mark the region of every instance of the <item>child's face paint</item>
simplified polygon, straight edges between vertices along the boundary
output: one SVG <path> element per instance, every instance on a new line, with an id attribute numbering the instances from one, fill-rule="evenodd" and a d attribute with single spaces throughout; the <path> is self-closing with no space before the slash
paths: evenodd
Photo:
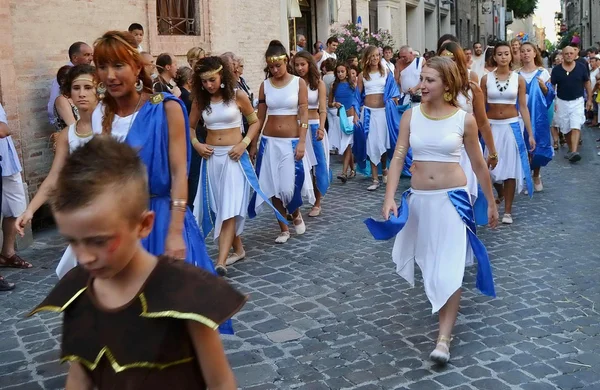
<path id="1" fill-rule="evenodd" d="M 110 245 L 109 244 L 108 252 L 111 254 L 113 254 L 119 247 L 122 241 L 122 239 L 120 235 L 118 235 L 114 237 Z"/>

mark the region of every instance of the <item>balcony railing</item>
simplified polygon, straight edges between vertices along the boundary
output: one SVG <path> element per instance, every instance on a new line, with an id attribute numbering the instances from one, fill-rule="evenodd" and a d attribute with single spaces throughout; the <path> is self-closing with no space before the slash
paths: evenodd
<path id="1" fill-rule="evenodd" d="M 159 17 L 158 18 L 158 31 L 159 35 L 199 35 L 196 26 L 196 20 L 192 18 Z"/>

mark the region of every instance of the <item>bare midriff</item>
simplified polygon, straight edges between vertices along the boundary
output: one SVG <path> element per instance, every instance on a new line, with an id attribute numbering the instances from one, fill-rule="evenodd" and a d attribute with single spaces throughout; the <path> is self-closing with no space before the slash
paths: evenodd
<path id="1" fill-rule="evenodd" d="M 319 110 L 317 109 L 309 109 L 308 112 L 308 119 L 311 120 L 316 120 L 320 119 L 319 116 Z"/>
<path id="2" fill-rule="evenodd" d="M 272 116 L 268 116 L 264 129 L 263 134 L 266 136 L 284 138 L 299 138 L 299 134 L 298 115 L 274 115 Z"/>
<path id="3" fill-rule="evenodd" d="M 414 161 L 412 169 L 411 188 L 418 190 L 436 190 L 450 188 L 463 187 L 467 185 L 467 180 L 463 170 L 459 164 L 454 162 L 415 161 Z"/>
<path id="4" fill-rule="evenodd" d="M 206 144 L 214 146 L 228 146 L 237 145 L 242 139 L 242 135 L 240 126 L 235 128 L 214 130 L 207 129 Z"/>
<path id="5" fill-rule="evenodd" d="M 488 119 L 494 120 L 498 120 L 507 119 L 518 117 L 518 113 L 516 105 L 504 104 L 488 104 L 488 108 L 487 115 Z"/>
<path id="6" fill-rule="evenodd" d="M 382 94 L 370 94 L 372 95 L 367 95 L 365 96 L 364 105 L 371 108 L 382 108 L 385 106 L 384 101 L 384 95 Z"/>

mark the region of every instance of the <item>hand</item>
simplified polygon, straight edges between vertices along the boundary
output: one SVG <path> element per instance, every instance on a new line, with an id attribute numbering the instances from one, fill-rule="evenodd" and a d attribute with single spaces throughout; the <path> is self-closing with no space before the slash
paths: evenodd
<path id="1" fill-rule="evenodd" d="M 359 119 L 358 120 L 358 115 L 354 115 L 353 118 L 353 124 L 357 124 Z"/>
<path id="2" fill-rule="evenodd" d="M 295 159 L 298 161 L 302 160 L 305 154 L 305 143 L 303 142 L 299 142 L 296 147 L 295 155 Z"/>
<path id="3" fill-rule="evenodd" d="M 17 218 L 15 222 L 15 226 L 17 231 L 21 237 L 24 237 L 25 232 L 24 230 L 26 226 L 30 223 L 33 217 L 33 213 L 27 209 L 27 210 Z"/>
<path id="4" fill-rule="evenodd" d="M 255 162 L 257 154 L 257 147 L 256 143 L 252 143 L 250 146 L 249 152 L 249 156 L 252 162 Z"/>
<path id="5" fill-rule="evenodd" d="M 586 104 L 586 108 L 588 111 L 592 111 L 593 109 L 593 102 L 590 100 L 588 100 Z"/>
<path id="6" fill-rule="evenodd" d="M 317 131 L 317 140 L 320 141 L 324 138 L 325 134 L 325 130 L 323 128 L 319 128 Z"/>
<path id="7" fill-rule="evenodd" d="M 169 231 L 165 243 L 165 255 L 173 257 L 181 260 L 185 260 L 186 250 L 185 243 L 183 239 L 183 235 L 181 231 Z"/>
<path id="8" fill-rule="evenodd" d="M 531 135 L 529 136 L 530 152 L 532 152 L 534 151 L 536 147 L 536 143 L 534 137 Z"/>
<path id="9" fill-rule="evenodd" d="M 487 165 L 489 169 L 493 169 L 497 166 L 498 160 L 498 158 L 495 158 L 493 159 L 489 157 L 487 159 Z"/>
<path id="10" fill-rule="evenodd" d="M 196 143 L 194 146 L 195 150 L 205 159 L 208 159 L 213 154 L 214 150 L 209 146 L 204 143 Z"/>
<path id="11" fill-rule="evenodd" d="M 414 174 L 415 171 L 417 167 L 415 162 L 413 160 L 413 162 L 410 167 L 409 170 L 410 173 L 413 174 Z"/>
<path id="12" fill-rule="evenodd" d="M 389 220 L 392 215 L 396 217 L 398 216 L 398 207 L 394 199 L 387 199 L 387 197 L 386 197 L 383 204 L 382 209 L 382 215 L 385 220 Z"/>
<path id="13" fill-rule="evenodd" d="M 244 153 L 246 151 L 246 147 L 245 143 L 241 142 L 240 142 L 231 149 L 228 153 L 229 157 L 234 161 L 239 161 L 241 157 Z"/>
<path id="14" fill-rule="evenodd" d="M 494 202 L 488 205 L 488 224 L 490 228 L 494 229 L 497 227 L 499 218 L 499 214 L 495 202 Z"/>
<path id="15" fill-rule="evenodd" d="M 342 107 L 342 104 L 338 102 L 335 102 L 334 105 L 334 107 L 340 109 L 338 108 Z"/>

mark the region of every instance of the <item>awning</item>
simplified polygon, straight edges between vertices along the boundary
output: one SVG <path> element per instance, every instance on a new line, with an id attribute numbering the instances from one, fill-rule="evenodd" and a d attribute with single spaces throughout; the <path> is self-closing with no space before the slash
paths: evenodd
<path id="1" fill-rule="evenodd" d="M 302 13 L 301 13 L 299 4 L 298 0 L 288 0 L 288 5 L 287 9 L 288 13 L 288 18 L 297 18 L 302 17 Z"/>

